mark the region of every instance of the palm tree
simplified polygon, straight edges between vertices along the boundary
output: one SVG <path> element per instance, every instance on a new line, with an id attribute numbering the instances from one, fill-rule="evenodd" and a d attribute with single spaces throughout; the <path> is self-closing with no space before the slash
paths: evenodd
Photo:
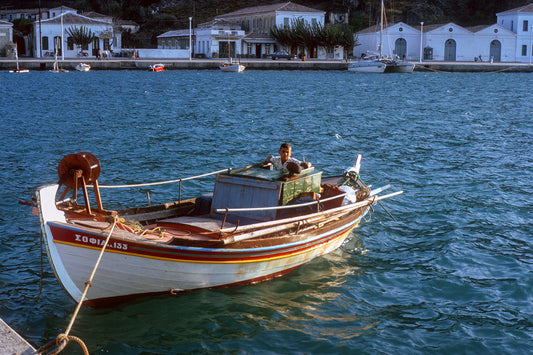
<path id="1" fill-rule="evenodd" d="M 74 43 L 79 46 L 81 50 L 88 49 L 88 46 L 96 37 L 94 33 L 93 34 L 91 30 L 84 26 L 78 27 L 74 26 L 74 27 L 70 26 L 66 31 L 69 36 L 72 37 Z"/>

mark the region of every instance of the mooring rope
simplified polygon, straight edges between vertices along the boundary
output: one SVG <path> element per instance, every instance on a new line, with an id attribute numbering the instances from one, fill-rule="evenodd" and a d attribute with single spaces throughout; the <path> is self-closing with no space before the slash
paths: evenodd
<path id="1" fill-rule="evenodd" d="M 111 237 L 114 230 L 119 220 L 118 216 L 115 216 L 113 224 L 106 239 L 89 279 L 85 284 L 85 288 L 71 319 L 71 320 L 65 332 L 58 335 L 56 339 L 55 343 L 57 347 L 51 354 L 57 354 L 63 350 L 67 345 L 69 340 L 73 340 L 79 343 L 83 350 L 85 355 L 89 354 L 87 348 L 81 339 L 77 337 L 69 335 L 70 332 L 74 323 L 83 303 L 83 301 L 89 289 L 92 285 L 92 281 L 102 258 L 105 250 Z M 41 354 L 45 349 L 41 350 L 42 348 L 38 350 Z"/>

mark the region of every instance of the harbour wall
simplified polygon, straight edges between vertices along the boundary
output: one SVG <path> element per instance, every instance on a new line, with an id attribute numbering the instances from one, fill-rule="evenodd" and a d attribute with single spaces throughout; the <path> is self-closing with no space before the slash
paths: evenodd
<path id="1" fill-rule="evenodd" d="M 77 59 L 67 59 L 59 62 L 60 67 L 67 70 L 75 70 L 75 66 L 81 62 L 90 64 L 92 70 L 147 70 L 148 66 L 157 63 L 163 63 L 166 70 L 209 70 L 218 69 L 221 59 L 194 59 L 190 61 L 183 59 L 128 59 L 124 58 L 118 59 L 113 58 L 106 60 L 87 59 L 83 60 Z M 528 63 L 514 63 L 464 62 L 415 62 L 415 71 L 436 72 L 533 72 L 533 66 Z M 298 60 L 281 60 L 247 59 L 239 61 L 249 70 L 346 70 L 350 62 L 343 61 L 309 60 L 304 61 Z M 19 67 L 35 71 L 40 70 L 44 71 L 53 69 L 54 59 L 19 59 Z M 12 70 L 16 68 L 16 61 L 12 59 L 0 59 L 0 70 Z"/>

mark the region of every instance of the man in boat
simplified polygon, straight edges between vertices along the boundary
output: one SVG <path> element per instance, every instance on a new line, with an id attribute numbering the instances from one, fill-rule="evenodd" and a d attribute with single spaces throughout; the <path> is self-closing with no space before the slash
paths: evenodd
<path id="1" fill-rule="evenodd" d="M 278 152 L 281 156 L 275 156 L 271 155 L 267 157 L 267 159 L 262 163 L 265 165 L 271 163 L 275 169 L 281 171 L 285 173 L 289 173 L 289 167 L 292 163 L 302 167 L 303 169 L 310 168 L 312 164 L 309 162 L 302 162 L 296 159 L 291 157 L 292 153 L 292 148 L 289 143 L 285 142 L 286 143 L 282 143 Z"/>

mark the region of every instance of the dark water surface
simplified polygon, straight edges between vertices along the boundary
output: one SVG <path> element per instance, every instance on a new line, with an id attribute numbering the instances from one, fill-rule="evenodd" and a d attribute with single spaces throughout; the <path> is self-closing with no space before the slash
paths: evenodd
<path id="1" fill-rule="evenodd" d="M 92 354 L 166 354 L 189 353 L 275 354 L 282 353 L 321 354 L 359 353 L 408 354 L 413 353 L 524 354 L 533 352 L 533 103 L 531 74 L 479 73 L 414 73 L 410 75 L 359 75 L 345 72 L 251 71 L 236 75 L 214 71 L 173 71 L 154 73 L 136 71 L 55 74 L 41 71 L 22 74 L 0 73 L 1 140 L 0 165 L 0 317 L 37 347 L 54 338 L 67 327 L 76 305 L 61 288 L 44 256 L 44 285 L 39 300 L 40 260 L 39 224 L 30 207 L 17 204 L 19 199 L 29 200 L 38 186 L 58 181 L 56 168 L 63 155 L 89 150 L 101 161 L 100 184 L 120 184 L 168 180 L 261 161 L 284 141 L 293 142 L 295 157 L 307 159 L 327 173 L 336 173 L 352 164 L 358 152 L 363 154 L 362 178 L 376 187 L 389 183 L 406 193 L 383 203 L 398 221 L 393 221 L 378 205 L 369 222 L 363 222 L 343 248 L 278 279 L 251 286 L 191 292 L 135 301 L 111 308 L 98 309 L 82 308 L 71 333 L 84 340 Z M 104 208 L 117 208 L 123 201 L 144 200 L 146 191 L 103 191 Z M 153 202 L 166 202 L 165 194 L 177 199 L 177 186 L 151 191 Z M 192 196 L 211 186 L 209 180 L 185 184 L 183 193 Z M 72 341 L 63 353 L 78 354 L 81 349 Z"/>

